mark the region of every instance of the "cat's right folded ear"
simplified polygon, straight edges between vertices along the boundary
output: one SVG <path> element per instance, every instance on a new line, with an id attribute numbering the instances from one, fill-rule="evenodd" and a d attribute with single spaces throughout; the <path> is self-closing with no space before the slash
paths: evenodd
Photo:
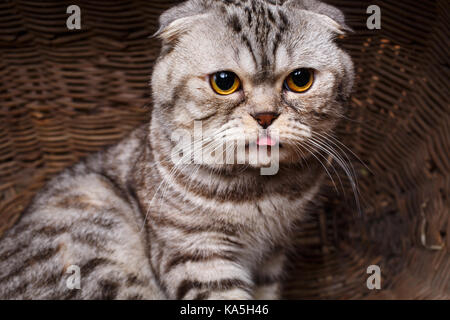
<path id="1" fill-rule="evenodd" d="M 172 45 L 179 37 L 179 36 L 188 31 L 195 21 L 199 19 L 207 11 L 201 0 L 190 0 L 174 7 L 164 12 L 159 19 L 159 29 L 153 36 L 161 39 L 165 45 Z"/>

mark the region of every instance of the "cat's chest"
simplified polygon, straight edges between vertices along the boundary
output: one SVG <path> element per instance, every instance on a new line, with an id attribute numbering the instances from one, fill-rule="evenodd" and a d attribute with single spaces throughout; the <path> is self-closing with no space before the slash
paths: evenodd
<path id="1" fill-rule="evenodd" d="M 227 234 L 231 233 L 233 238 L 238 242 L 242 242 L 248 247 L 260 251 L 270 243 L 279 243 L 286 240 L 295 222 L 302 219 L 305 215 L 305 209 L 309 201 L 313 200 L 320 184 L 321 179 L 314 175 L 297 174 L 294 178 L 283 176 L 278 179 L 260 179 L 253 178 L 228 181 L 221 176 L 197 172 L 195 176 L 190 177 L 191 181 L 187 182 L 180 178 L 175 178 L 169 175 L 163 175 L 165 168 L 156 166 L 154 176 L 162 178 L 161 188 L 153 188 L 152 180 L 146 179 L 144 185 L 138 192 L 144 210 L 150 216 L 148 221 L 158 221 L 164 217 L 166 225 L 173 222 L 190 230 L 200 230 L 204 233 L 214 234 L 218 231 L 225 230 Z"/>
<path id="2" fill-rule="evenodd" d="M 257 199 L 250 199 L 243 201 L 225 201 L 212 198 L 204 198 L 197 195 L 193 195 L 170 199 L 166 198 L 160 201 L 155 201 L 149 211 L 162 216 L 180 221 L 184 224 L 218 230 L 226 229 L 239 231 L 234 235 L 250 247 L 257 247 L 259 243 L 280 242 L 284 240 L 296 220 L 301 220 L 305 215 L 305 208 L 308 202 L 314 197 L 316 191 L 314 187 L 312 190 L 299 194 L 295 197 L 290 194 L 267 194 Z"/>

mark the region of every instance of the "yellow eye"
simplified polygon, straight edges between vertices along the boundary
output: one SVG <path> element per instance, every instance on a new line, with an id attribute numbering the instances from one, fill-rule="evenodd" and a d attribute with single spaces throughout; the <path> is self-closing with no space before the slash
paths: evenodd
<path id="1" fill-rule="evenodd" d="M 288 90 L 298 93 L 302 93 L 307 91 L 312 85 L 314 81 L 314 77 L 313 70 L 305 68 L 301 68 L 296 70 L 290 74 L 287 78 L 284 83 L 284 87 Z"/>
<path id="2" fill-rule="evenodd" d="M 228 71 L 221 71 L 214 74 L 210 77 L 210 81 L 212 88 L 217 94 L 224 95 L 229 95 L 235 92 L 239 89 L 241 84 L 239 79 L 235 73 Z"/>

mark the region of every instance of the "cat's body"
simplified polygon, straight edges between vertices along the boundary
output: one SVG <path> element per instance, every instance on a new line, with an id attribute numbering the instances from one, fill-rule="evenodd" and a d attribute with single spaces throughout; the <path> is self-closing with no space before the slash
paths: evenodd
<path id="1" fill-rule="evenodd" d="M 353 76 L 350 58 L 333 44 L 332 39 L 341 18 L 332 7 L 322 7 L 314 1 L 234 1 L 218 1 L 201 0 L 189 2 L 166 13 L 161 19 L 163 50 L 153 75 L 154 107 L 151 125 L 142 126 L 117 145 L 90 157 L 52 180 L 36 198 L 21 219 L 0 241 L 0 298 L 40 298 L 197 299 L 225 299 L 278 298 L 286 248 L 291 244 L 294 224 L 303 218 L 307 203 L 314 198 L 325 172 L 320 162 L 311 157 L 299 155 L 300 149 L 290 149 L 289 140 L 297 136 L 297 141 L 311 137 L 311 132 L 326 133 L 331 131 L 343 109 L 343 103 L 350 90 Z M 191 163 L 179 165 L 170 160 L 174 144 L 170 133 L 181 128 L 191 132 L 194 120 L 203 119 L 205 134 L 211 136 L 220 128 L 243 129 L 247 140 L 260 129 L 250 114 L 257 112 L 272 112 L 275 107 L 278 117 L 269 129 L 278 125 L 281 144 L 279 169 L 276 175 L 260 175 L 260 165 L 230 165 L 214 166 Z M 313 87 L 299 99 L 294 93 L 282 91 L 283 77 L 294 69 L 302 67 L 295 56 L 300 50 L 307 67 L 317 69 L 315 82 L 324 85 L 321 90 Z M 220 70 L 232 70 L 241 77 L 242 89 L 228 96 L 221 96 L 211 92 L 203 76 Z M 309 33 L 289 38 L 296 26 L 295 17 L 325 20 L 307 27 Z M 72 265 L 79 266 L 81 274 L 81 289 L 69 289 L 67 283 Z M 301 42 L 316 41 L 312 47 L 321 51 L 313 58 L 306 48 L 291 50 Z M 218 24 L 219 35 L 208 36 L 213 24 Z M 310 17 L 309 10 L 320 10 L 316 17 Z M 205 52 L 192 56 L 199 45 Z M 195 37 L 195 49 L 188 49 Z M 227 60 L 220 55 L 236 56 Z M 220 54 L 212 52 L 211 43 Z"/>

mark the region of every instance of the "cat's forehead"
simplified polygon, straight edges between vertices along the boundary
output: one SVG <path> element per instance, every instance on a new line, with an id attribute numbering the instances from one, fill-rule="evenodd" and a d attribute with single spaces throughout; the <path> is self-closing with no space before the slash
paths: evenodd
<path id="1" fill-rule="evenodd" d="M 266 1 L 246 1 L 242 4 L 238 5 L 227 5 L 225 10 L 221 12 L 228 27 L 232 32 L 255 57 L 259 53 L 263 54 L 258 64 L 265 64 L 269 63 L 270 53 L 274 56 L 278 47 L 286 34 L 290 23 L 288 16 L 280 6 L 272 4 Z"/>
<path id="2" fill-rule="evenodd" d="M 299 13 L 293 14 L 283 5 L 283 1 L 267 1 L 262 0 L 242 1 L 219 1 L 220 5 L 215 7 L 212 23 L 205 28 L 207 36 L 212 38 L 213 46 L 219 54 L 233 51 L 233 57 L 241 67 L 245 67 L 249 73 L 255 75 L 256 79 L 267 79 L 272 74 L 298 60 L 298 56 L 303 55 L 306 59 L 308 51 L 314 51 L 314 47 L 319 47 L 321 42 L 328 42 L 329 38 L 325 36 L 326 30 L 322 33 L 322 39 L 315 38 L 316 29 L 321 26 L 314 23 L 313 18 L 306 13 Z M 319 56 L 318 52 L 314 52 L 314 56 Z"/>

